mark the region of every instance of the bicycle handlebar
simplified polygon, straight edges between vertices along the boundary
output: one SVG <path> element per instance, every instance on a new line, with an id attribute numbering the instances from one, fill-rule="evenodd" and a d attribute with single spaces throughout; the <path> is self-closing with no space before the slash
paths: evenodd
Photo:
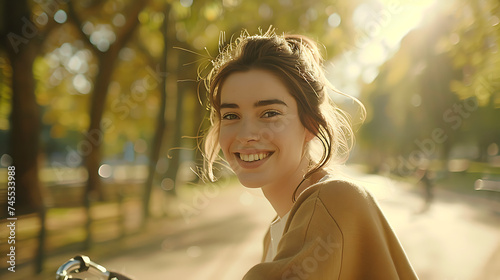
<path id="1" fill-rule="evenodd" d="M 59 268 L 56 273 L 56 280 L 65 280 L 72 279 L 77 280 L 80 278 L 73 278 L 70 273 L 78 273 L 87 271 L 90 269 L 95 269 L 108 279 L 118 279 L 115 277 L 111 277 L 111 273 L 104 267 L 98 264 L 91 261 L 89 257 L 82 255 L 78 255 L 65 263 L 61 266 Z"/>

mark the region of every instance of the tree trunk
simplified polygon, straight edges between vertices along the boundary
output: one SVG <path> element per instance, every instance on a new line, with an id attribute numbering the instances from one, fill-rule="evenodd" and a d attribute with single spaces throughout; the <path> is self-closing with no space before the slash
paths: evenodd
<path id="1" fill-rule="evenodd" d="M 36 101 L 34 90 L 35 85 L 32 66 L 38 52 L 38 41 L 35 37 L 38 31 L 30 20 L 30 12 L 27 1 L 7 1 L 4 5 L 5 16 L 3 24 L 6 28 L 2 43 L 3 47 L 7 52 L 12 68 L 12 107 L 10 129 L 10 153 L 13 159 L 13 166 L 15 166 L 16 191 L 16 214 L 20 214 L 36 212 L 43 206 L 42 195 L 38 174 L 39 135 L 40 131 L 40 109 Z"/>
<path id="2" fill-rule="evenodd" d="M 177 180 L 177 176 L 181 162 L 180 157 L 180 151 L 182 144 L 182 136 L 183 116 L 182 118 L 184 99 L 184 95 L 179 91 L 176 98 L 175 107 L 175 123 L 173 123 L 172 146 L 168 151 L 169 158 L 169 162 L 168 169 L 166 175 L 167 178 L 171 179 L 174 184 L 173 188 L 169 191 L 169 195 L 176 195 Z"/>
<path id="3" fill-rule="evenodd" d="M 87 216 L 86 228 L 87 232 L 87 236 L 85 242 L 85 247 L 89 249 L 91 242 L 91 225 L 90 208 L 92 199 L 104 200 L 104 194 L 101 185 L 101 181 L 98 172 L 101 160 L 101 148 L 105 135 L 106 129 L 112 128 L 112 124 L 108 121 L 104 123 L 102 118 L 104 113 L 109 84 L 111 80 L 114 68 L 120 51 L 127 43 L 133 35 L 135 30 L 139 23 L 138 16 L 143 9 L 147 5 L 148 1 L 134 1 L 129 9 L 130 11 L 126 18 L 128 19 L 123 27 L 118 30 L 115 41 L 106 52 L 102 52 L 92 45 L 88 36 L 81 30 L 82 22 L 75 10 L 72 2 L 68 2 L 68 7 L 69 19 L 74 23 L 81 34 L 86 39 L 86 44 L 96 53 L 98 58 L 99 70 L 94 85 L 94 90 L 91 97 L 90 112 L 90 122 L 86 137 L 92 149 L 83 157 L 88 174 L 88 178 L 83 199 L 83 203 L 86 208 Z"/>
<path id="4" fill-rule="evenodd" d="M 100 185 L 100 179 L 98 174 L 101 158 L 101 154 L 100 150 L 104 139 L 104 134 L 107 127 L 105 124 L 101 125 L 102 117 L 104 112 L 109 83 L 111 80 L 115 63 L 116 62 L 119 49 L 117 48 L 112 48 L 106 53 L 99 55 L 99 71 L 95 81 L 94 91 L 91 98 L 90 111 L 90 125 L 87 133 L 87 137 L 92 145 L 92 148 L 85 159 L 85 162 L 89 175 L 87 183 L 87 193 L 92 197 L 94 196 L 100 200 L 105 199 Z"/>
<path id="5" fill-rule="evenodd" d="M 39 273 L 42 269 L 46 229 L 45 228 L 45 208 L 43 194 L 39 178 L 39 167 L 38 162 L 39 150 L 39 138 L 41 125 L 40 120 L 40 109 L 35 97 L 35 82 L 33 74 L 33 64 L 38 52 L 40 43 L 39 31 L 30 19 L 31 13 L 27 1 L 6 1 L 3 8 L 5 20 L 3 24 L 6 28 L 3 44 L 8 54 L 12 69 L 12 106 L 10 134 L 10 153 L 13 160 L 12 165 L 15 169 L 15 212 L 7 216 L 13 218 L 23 214 L 34 213 L 38 214 L 41 222 L 38 246 L 35 250 L 36 260 L 35 272 Z"/>
<path id="6" fill-rule="evenodd" d="M 10 145 L 11 154 L 15 168 L 17 214 L 22 214 L 35 212 L 39 210 L 43 207 L 43 200 L 41 188 L 38 175 L 39 171 L 38 161 L 39 151 L 40 117 L 40 109 L 37 103 L 34 91 L 33 64 L 37 51 L 36 45 L 28 43 L 19 53 L 9 52 L 9 57 L 12 68 L 12 105 L 11 122 Z"/>
<path id="7" fill-rule="evenodd" d="M 166 150 L 169 160 L 168 168 L 165 177 L 171 180 L 173 186 L 165 194 L 168 196 L 176 195 L 176 177 L 179 167 L 179 149 L 181 145 L 181 140 L 182 112 L 183 97 L 180 92 L 180 88 L 178 84 L 178 76 L 177 71 L 180 67 L 181 62 L 179 56 L 175 55 L 170 57 L 167 66 L 168 71 L 170 74 L 167 78 L 167 84 L 168 98 L 167 102 L 169 107 L 167 110 L 167 123 L 169 127 L 168 138 L 165 142 L 167 143 L 167 150 Z M 170 38 L 175 38 L 175 31 L 174 27 L 170 27 L 167 32 L 171 34 Z M 168 48 L 172 48 L 173 46 L 172 42 L 165 46 Z"/>
<path id="8" fill-rule="evenodd" d="M 148 170 L 148 174 L 143 195 L 143 224 L 146 223 L 150 216 L 149 207 L 150 209 L 150 201 L 152 189 L 156 173 L 156 168 L 160 153 L 163 140 L 163 135 L 165 131 L 166 122 L 165 121 L 166 106 L 167 100 L 166 77 L 162 77 L 160 84 L 160 108 L 158 113 L 156 126 L 151 147 Z M 165 9 L 165 14 L 162 32 L 163 33 L 164 45 L 163 55 L 159 66 L 161 73 L 167 73 L 168 48 L 167 46 L 169 40 L 168 31 L 170 8 L 170 4 L 167 3 Z"/>
<path id="9" fill-rule="evenodd" d="M 149 1 L 136 1 L 131 5 L 126 24 L 117 33 L 115 41 L 106 52 L 101 52 L 90 42 L 90 38 L 85 34 L 81 28 L 83 21 L 79 18 L 78 14 L 75 10 L 73 3 L 69 0 L 68 7 L 69 20 L 75 25 L 87 44 L 98 57 L 99 70 L 94 83 L 94 90 L 91 97 L 90 112 L 90 122 L 86 137 L 91 147 L 87 154 L 83 157 L 89 176 L 86 187 L 86 199 L 91 196 L 103 201 L 104 195 L 101 186 L 101 182 L 98 174 L 101 158 L 100 149 L 104 139 L 105 130 L 113 126 L 111 122 L 103 122 L 102 118 L 104 113 L 108 88 L 120 50 L 124 47 L 132 36 L 139 22 L 137 17 Z"/>

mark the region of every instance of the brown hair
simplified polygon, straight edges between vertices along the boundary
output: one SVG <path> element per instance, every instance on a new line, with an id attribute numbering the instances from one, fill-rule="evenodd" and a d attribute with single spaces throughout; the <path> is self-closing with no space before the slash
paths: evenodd
<path id="1" fill-rule="evenodd" d="M 315 135 L 315 139 L 309 145 L 310 167 L 304 178 L 319 170 L 335 159 L 339 163 L 344 162 L 347 158 L 354 139 L 348 115 L 334 104 L 328 94 L 328 88 L 340 94 L 345 95 L 332 87 L 325 77 L 322 57 L 315 42 L 303 35 L 278 35 L 270 28 L 265 34 L 250 36 L 247 32 L 243 32 L 234 42 L 223 49 L 217 58 L 213 62 L 213 68 L 205 80 L 208 93 L 211 126 L 206 135 L 204 145 L 205 171 L 211 181 L 215 180 L 213 173 L 213 165 L 219 156 L 220 147 L 218 141 L 220 122 L 220 89 L 228 76 L 237 72 L 243 72 L 253 69 L 259 69 L 271 72 L 281 80 L 297 103 L 300 121 L 305 128 Z M 349 96 L 357 102 L 364 112 L 364 106 L 353 97 Z"/>

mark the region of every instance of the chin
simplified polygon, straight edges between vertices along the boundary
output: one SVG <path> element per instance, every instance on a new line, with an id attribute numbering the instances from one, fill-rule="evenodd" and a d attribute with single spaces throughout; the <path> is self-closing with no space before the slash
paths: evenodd
<path id="1" fill-rule="evenodd" d="M 264 185 L 264 183 L 261 179 L 259 180 L 255 178 L 248 178 L 251 176 L 241 175 L 237 175 L 239 181 L 244 187 L 253 189 L 260 188 Z"/>

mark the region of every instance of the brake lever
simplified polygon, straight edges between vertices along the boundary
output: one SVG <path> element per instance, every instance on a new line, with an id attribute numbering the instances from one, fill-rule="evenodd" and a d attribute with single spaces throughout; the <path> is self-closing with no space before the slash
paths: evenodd
<path id="1" fill-rule="evenodd" d="M 119 280 L 115 276 L 111 277 L 111 273 L 104 267 L 90 260 L 89 256 L 78 255 L 68 261 L 59 267 L 56 273 L 56 280 L 66 280 L 70 279 L 77 280 L 83 280 L 81 279 L 72 277 L 71 273 L 78 273 L 87 271 L 90 269 L 94 269 L 98 271 L 109 280 Z"/>

